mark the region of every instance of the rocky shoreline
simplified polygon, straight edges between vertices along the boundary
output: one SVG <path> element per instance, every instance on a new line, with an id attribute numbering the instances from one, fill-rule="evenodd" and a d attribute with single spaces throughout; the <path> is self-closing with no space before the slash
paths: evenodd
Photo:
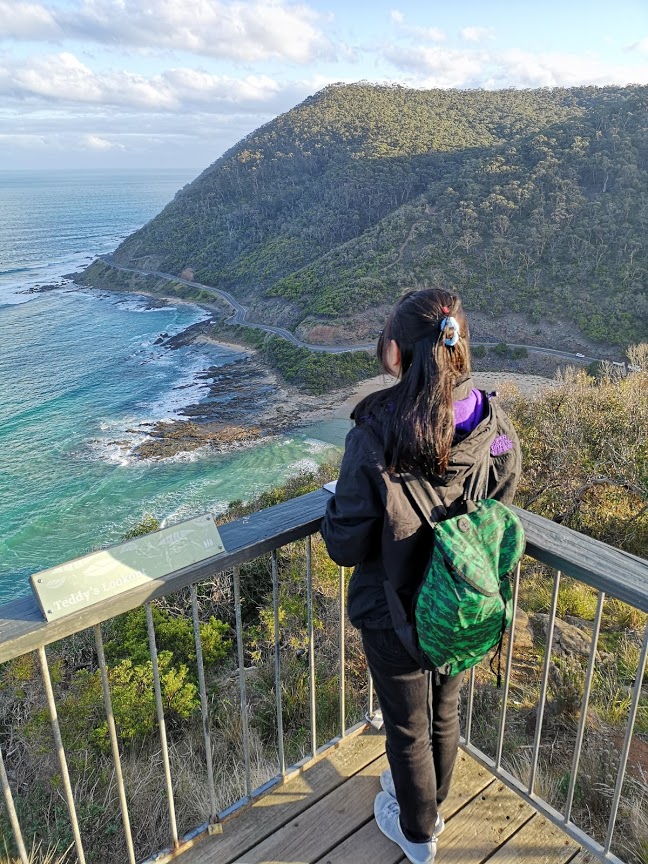
<path id="1" fill-rule="evenodd" d="M 180 413 L 186 419 L 150 424 L 146 432 L 148 438 L 133 449 L 133 455 L 142 459 L 162 459 L 203 447 L 220 453 L 256 444 L 263 440 L 320 422 L 348 419 L 355 405 L 368 394 L 393 384 L 391 376 L 382 375 L 324 395 L 309 395 L 287 385 L 257 357 L 253 350 L 247 348 L 235 362 L 209 368 L 200 376 L 209 382 L 209 392 L 200 402 L 185 407 Z M 515 387 L 529 397 L 553 385 L 553 380 L 539 375 L 504 372 L 474 372 L 473 377 L 477 386 L 487 390 Z M 198 323 L 164 343 L 171 349 L 184 345 L 206 342 L 222 345 L 209 337 Z"/>
<path id="2" fill-rule="evenodd" d="M 216 340 L 208 336 L 212 320 L 198 322 L 170 338 L 163 332 L 155 342 L 170 351 L 185 346 L 211 344 L 239 352 L 237 358 L 223 365 L 209 367 L 196 377 L 207 384 L 208 390 L 199 402 L 187 405 L 179 411 L 179 419 L 146 422 L 125 431 L 134 438 L 114 442 L 132 458 L 158 461 L 205 448 L 217 453 L 226 453 L 259 443 L 331 415 L 358 387 L 349 387 L 324 396 L 307 395 L 286 384 L 259 358 L 254 350 Z"/>
<path id="3" fill-rule="evenodd" d="M 134 293 L 152 308 L 187 301 L 210 315 L 171 337 L 162 331 L 154 342 L 169 351 L 188 346 L 210 344 L 239 352 L 239 356 L 228 364 L 211 366 L 197 376 L 208 384 L 208 392 L 199 402 L 187 405 L 179 411 L 180 419 L 146 422 L 125 431 L 132 439 L 113 442 L 135 459 L 159 461 L 208 447 L 213 452 L 224 453 L 257 444 L 261 441 L 323 421 L 347 419 L 356 403 L 367 394 L 394 383 L 389 376 L 383 375 L 322 395 L 309 395 L 286 383 L 261 360 L 254 349 L 213 338 L 213 326 L 223 318 L 222 309 L 203 303 L 163 297 L 132 290 L 124 293 Z M 494 389 L 504 381 L 513 381 L 527 394 L 551 385 L 550 378 L 509 372 L 476 372 L 474 376 L 479 386 Z M 41 285 L 32 290 L 45 291 L 68 287 L 64 284 Z M 110 294 L 117 293 L 109 289 L 99 289 Z"/>

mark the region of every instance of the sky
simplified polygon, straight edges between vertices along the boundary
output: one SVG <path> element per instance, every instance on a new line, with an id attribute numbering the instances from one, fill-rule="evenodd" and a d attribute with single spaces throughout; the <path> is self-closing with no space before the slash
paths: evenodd
<path id="1" fill-rule="evenodd" d="M 55 0 L 0 0 L 0 169 L 175 169 L 199 172 L 247 134 L 332 82 L 395 82 L 418 88 L 517 88 L 617 84 L 648 84 L 648 0 L 444 0 L 372 0 L 309 0 Z"/>

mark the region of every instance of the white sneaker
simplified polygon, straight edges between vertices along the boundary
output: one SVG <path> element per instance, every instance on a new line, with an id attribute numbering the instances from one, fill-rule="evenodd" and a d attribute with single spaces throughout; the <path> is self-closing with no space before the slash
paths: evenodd
<path id="1" fill-rule="evenodd" d="M 374 812 L 376 823 L 383 834 L 399 846 L 409 861 L 413 864 L 433 864 L 436 853 L 437 839 L 434 835 L 429 842 L 415 843 L 408 840 L 402 832 L 399 816 L 400 810 L 398 803 L 391 795 L 384 791 L 377 794 L 374 804 Z"/>
<path id="2" fill-rule="evenodd" d="M 395 787 L 393 780 L 391 769 L 386 769 L 381 774 L 380 779 L 380 783 L 383 790 L 395 799 L 396 799 Z M 444 820 L 440 812 L 438 812 L 435 826 L 433 832 L 433 836 L 438 837 L 443 832 L 445 825 Z"/>

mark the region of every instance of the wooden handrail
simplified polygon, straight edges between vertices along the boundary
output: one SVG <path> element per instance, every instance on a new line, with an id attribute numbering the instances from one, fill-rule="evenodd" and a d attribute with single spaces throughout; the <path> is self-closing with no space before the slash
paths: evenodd
<path id="1" fill-rule="evenodd" d="M 318 531 L 330 493 L 318 490 L 241 518 L 219 527 L 220 534 L 227 551 L 111 598 L 52 622 L 45 621 L 33 596 L 22 597 L 0 606 L 0 662 L 5 662 L 135 608 L 152 599 L 172 593 L 294 541 Z M 537 560 L 648 613 L 648 561 L 609 546 L 535 514 L 515 508 L 523 523 L 527 539 L 527 553 Z"/>

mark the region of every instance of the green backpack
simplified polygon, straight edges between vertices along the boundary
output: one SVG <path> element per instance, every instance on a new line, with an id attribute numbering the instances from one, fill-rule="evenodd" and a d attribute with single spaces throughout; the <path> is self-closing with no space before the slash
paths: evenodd
<path id="1" fill-rule="evenodd" d="M 432 667 L 452 676 L 477 664 L 497 645 L 500 649 L 505 630 L 510 624 L 513 614 L 510 578 L 522 556 L 525 546 L 524 532 L 519 518 L 506 506 L 496 500 L 485 499 L 466 503 L 466 512 L 443 520 L 435 524 L 432 551 L 422 583 L 414 599 L 413 614 L 419 649 Z"/>

